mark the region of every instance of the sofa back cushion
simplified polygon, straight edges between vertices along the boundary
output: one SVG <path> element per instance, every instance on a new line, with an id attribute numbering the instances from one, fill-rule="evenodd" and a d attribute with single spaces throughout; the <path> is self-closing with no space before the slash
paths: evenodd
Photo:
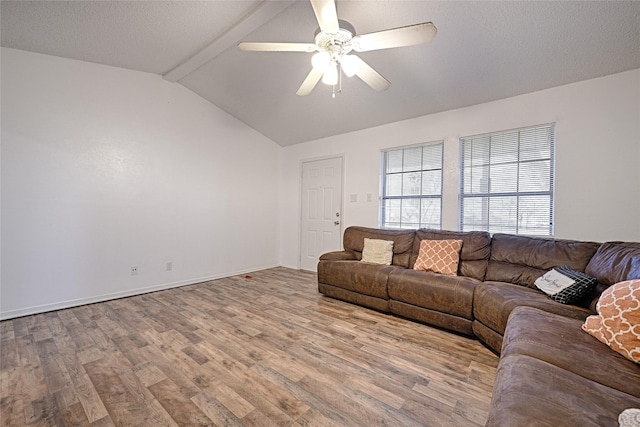
<path id="1" fill-rule="evenodd" d="M 364 247 L 364 238 L 394 241 L 393 250 L 392 265 L 408 268 L 413 242 L 415 234 L 415 230 L 387 230 L 370 228 L 355 226 L 351 226 L 345 230 L 343 238 L 343 244 L 344 250 L 352 253 L 357 260 L 361 260 Z"/>
<path id="2" fill-rule="evenodd" d="M 594 291 L 582 305 L 595 311 L 595 305 L 603 291 L 613 284 L 624 281 L 640 279 L 640 242 L 606 242 L 601 245 L 590 261 L 585 270 L 586 274 L 596 278 L 598 283 Z"/>
<path id="3" fill-rule="evenodd" d="M 476 231 L 465 232 L 429 229 L 420 229 L 416 231 L 411 258 L 409 265 L 413 268 L 419 253 L 421 240 L 462 240 L 462 247 L 460 253 L 460 261 L 458 265 L 458 275 L 475 278 L 482 281 L 486 273 L 487 265 L 491 251 L 491 238 L 488 232 Z"/>
<path id="4" fill-rule="evenodd" d="M 606 242 L 601 245 L 588 264 L 585 271 L 589 275 L 596 278 L 599 283 L 608 286 L 622 281 L 640 279 L 640 242 Z"/>
<path id="5" fill-rule="evenodd" d="M 497 233 L 493 235 L 491 245 L 491 254 L 484 280 L 506 282 L 533 288 L 535 280 L 549 270 L 559 266 L 566 265 L 577 271 L 584 272 L 589 262 L 600 246 L 600 243 L 513 235 Z"/>

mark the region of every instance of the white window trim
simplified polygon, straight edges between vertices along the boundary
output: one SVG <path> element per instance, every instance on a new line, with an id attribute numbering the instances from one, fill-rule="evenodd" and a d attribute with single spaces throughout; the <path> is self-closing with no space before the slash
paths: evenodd
<path id="1" fill-rule="evenodd" d="M 464 231 L 464 200 L 483 197 L 487 198 L 504 197 L 533 196 L 540 195 L 549 196 L 550 200 L 549 225 L 549 232 L 548 236 L 554 236 L 554 219 L 555 213 L 554 209 L 555 197 L 555 154 L 556 150 L 555 123 L 547 123 L 538 125 L 469 136 L 460 138 L 459 167 L 460 171 L 459 178 L 458 222 L 458 229 Z M 464 178 L 465 167 L 464 163 L 465 151 L 464 145 L 466 141 L 470 141 L 477 138 L 492 137 L 502 135 L 513 132 L 521 132 L 533 129 L 547 127 L 551 129 L 550 166 L 550 183 L 549 190 L 541 191 L 526 191 L 504 192 L 500 193 L 488 191 L 483 193 L 474 193 L 466 194 L 464 186 L 465 185 Z M 491 223 L 487 220 L 487 228 L 485 231 L 493 232 Z M 516 220 L 516 234 L 518 234 L 519 224 Z M 518 165 L 525 163 L 518 160 Z"/>
<path id="2" fill-rule="evenodd" d="M 379 225 L 381 228 L 392 229 L 399 229 L 397 227 L 385 225 L 385 201 L 392 199 L 400 200 L 417 199 L 440 199 L 439 225 L 438 229 L 442 228 L 442 197 L 444 182 L 444 139 L 438 141 L 434 141 L 404 146 L 388 148 L 381 151 L 381 159 L 380 188 Z M 387 190 L 386 186 L 387 184 L 387 152 L 428 146 L 439 145 L 441 150 L 440 163 L 440 168 L 428 170 L 439 170 L 441 175 L 440 182 L 440 190 L 439 195 L 416 195 L 386 196 Z M 418 221 L 419 227 L 417 228 L 422 228 L 422 223 Z M 403 228 L 402 221 L 399 228 Z M 426 171 L 421 169 L 420 172 Z"/>

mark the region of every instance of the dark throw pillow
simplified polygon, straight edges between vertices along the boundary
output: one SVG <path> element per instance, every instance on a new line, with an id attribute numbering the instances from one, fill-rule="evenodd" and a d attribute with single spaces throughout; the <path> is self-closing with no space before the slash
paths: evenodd
<path id="1" fill-rule="evenodd" d="M 596 279 L 581 272 L 574 270 L 567 266 L 561 266 L 549 271 L 535 281 L 535 286 L 554 300 L 563 304 L 571 304 L 581 299 L 593 290 L 597 282 Z"/>

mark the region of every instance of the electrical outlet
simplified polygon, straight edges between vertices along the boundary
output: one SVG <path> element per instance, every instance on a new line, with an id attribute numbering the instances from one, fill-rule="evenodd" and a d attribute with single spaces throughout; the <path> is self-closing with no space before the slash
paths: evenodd
<path id="1" fill-rule="evenodd" d="M 138 267 L 136 266 L 132 266 L 131 269 L 131 275 L 133 276 L 138 274 Z"/>
<path id="2" fill-rule="evenodd" d="M 172 262 L 167 262 L 166 265 L 166 271 L 172 271 Z"/>

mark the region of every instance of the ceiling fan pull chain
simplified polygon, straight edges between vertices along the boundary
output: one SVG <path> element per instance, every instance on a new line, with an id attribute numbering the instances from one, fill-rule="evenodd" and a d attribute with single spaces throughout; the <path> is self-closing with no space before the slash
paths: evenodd
<path id="1" fill-rule="evenodd" d="M 342 87 L 342 68 L 340 62 L 337 62 L 338 75 L 338 79 L 337 86 L 338 84 L 338 89 L 336 92 L 336 85 L 332 85 L 332 98 L 335 98 L 337 94 L 341 93 Z"/>

